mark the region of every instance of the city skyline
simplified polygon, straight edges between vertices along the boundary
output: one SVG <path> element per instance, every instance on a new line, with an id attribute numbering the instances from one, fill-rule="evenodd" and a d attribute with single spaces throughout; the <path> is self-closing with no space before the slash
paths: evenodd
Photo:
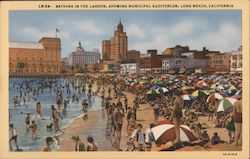
<path id="1" fill-rule="evenodd" d="M 173 47 L 178 44 L 183 45 L 188 45 L 192 49 L 201 50 L 204 46 L 211 50 L 217 50 L 223 52 L 237 49 L 241 44 L 241 11 L 237 10 L 199 11 L 175 11 L 164 10 L 160 11 L 11 11 L 9 16 L 10 24 L 9 41 L 24 41 L 35 42 L 43 36 L 50 36 L 55 37 L 55 31 L 57 27 L 60 31 L 59 36 L 61 38 L 62 48 L 62 57 L 67 57 L 69 53 L 73 52 L 77 46 L 78 42 L 81 41 L 85 50 L 90 50 L 97 48 L 101 51 L 102 40 L 107 39 L 113 35 L 115 27 L 119 22 L 121 20 L 124 26 L 124 31 L 127 32 L 128 38 L 128 50 L 136 49 L 145 54 L 147 49 L 157 49 L 159 53 L 169 47 Z M 147 19 L 145 22 L 145 16 Z"/>

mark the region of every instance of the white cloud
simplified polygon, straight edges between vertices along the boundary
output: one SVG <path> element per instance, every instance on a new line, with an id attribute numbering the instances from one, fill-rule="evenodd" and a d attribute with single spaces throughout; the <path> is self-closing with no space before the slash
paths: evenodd
<path id="1" fill-rule="evenodd" d="M 78 21 L 80 22 L 75 22 L 75 25 L 76 29 L 77 29 L 87 34 L 94 35 L 103 35 L 105 33 L 103 29 L 102 31 L 101 27 L 100 29 L 97 24 L 95 24 L 91 21 Z"/>
<path id="2" fill-rule="evenodd" d="M 195 27 L 195 22 L 191 20 L 185 20 L 183 21 L 182 21 L 179 23 L 171 27 L 169 30 L 170 33 L 175 34 L 180 36 L 190 34 L 194 31 Z"/>
<path id="3" fill-rule="evenodd" d="M 22 28 L 20 32 L 20 34 L 27 36 L 36 38 L 37 40 L 43 37 L 55 37 L 56 33 L 55 30 L 46 31 L 42 31 L 37 28 L 33 27 L 24 27 L 26 28 Z M 70 37 L 70 33 L 69 32 L 60 30 L 60 34 L 59 32 L 58 35 L 60 38 L 68 38 Z"/>
<path id="4" fill-rule="evenodd" d="M 130 37 L 141 38 L 145 38 L 145 34 L 143 30 L 144 29 L 141 29 L 138 25 L 134 24 L 130 24 L 132 25 L 128 26 L 127 31 L 128 36 Z"/>
<path id="5" fill-rule="evenodd" d="M 237 29 L 235 25 L 232 24 L 227 22 L 222 22 L 217 30 L 207 32 L 201 35 L 200 36 L 190 40 L 188 45 L 189 45 L 197 49 L 198 48 L 202 48 L 200 47 L 206 46 L 208 49 L 221 51 L 223 52 L 237 49 L 238 46 L 235 46 L 237 41 L 238 42 L 241 42 L 241 32 Z M 237 45 L 242 45 L 240 43 Z M 224 50 L 220 50 L 223 48 L 224 48 Z"/>
<path id="6" fill-rule="evenodd" d="M 133 43 L 129 49 L 131 49 L 140 50 L 142 54 L 143 53 L 147 53 L 145 52 L 149 49 L 157 49 L 159 54 L 160 53 L 161 53 L 164 48 L 166 48 L 166 45 L 170 43 L 169 42 L 168 36 L 162 34 L 158 34 L 156 35 L 151 39 L 143 41 L 141 41 Z"/>
<path id="7" fill-rule="evenodd" d="M 152 33 L 157 34 L 165 34 L 173 36 L 184 36 L 190 34 L 191 34 L 196 30 L 199 22 L 197 21 L 191 20 L 187 20 L 185 19 L 181 21 L 180 22 L 173 25 L 167 27 L 165 26 L 157 26 L 153 28 L 152 29 Z"/>
<path id="8" fill-rule="evenodd" d="M 236 43 L 241 41 L 241 33 L 239 28 L 234 24 L 230 22 L 221 22 L 218 27 L 212 30 L 212 28 L 208 28 L 207 22 L 202 20 L 183 20 L 171 26 L 157 26 L 151 29 L 148 36 L 152 38 L 147 39 L 139 41 L 131 42 L 129 49 L 134 49 L 139 50 L 145 53 L 147 49 L 158 49 L 159 54 L 160 53 L 167 48 L 176 46 L 177 44 L 185 46 L 187 45 L 190 49 L 194 49 L 201 50 L 203 46 L 211 50 L 217 50 L 222 52 L 237 49 L 238 46 L 234 45 L 242 45 Z"/>

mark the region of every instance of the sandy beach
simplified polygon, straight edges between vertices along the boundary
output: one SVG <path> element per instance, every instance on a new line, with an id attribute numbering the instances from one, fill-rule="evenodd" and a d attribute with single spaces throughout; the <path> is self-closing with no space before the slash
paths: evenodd
<path id="1" fill-rule="evenodd" d="M 65 133 L 59 136 L 60 143 L 60 147 L 59 151 L 74 151 L 74 143 L 71 139 L 72 135 L 79 135 L 80 139 L 85 143 L 87 143 L 86 139 L 90 133 L 94 137 L 95 141 L 99 144 L 100 151 L 112 151 L 113 149 L 111 145 L 110 140 L 106 137 L 105 132 L 106 115 L 104 110 L 100 110 L 97 111 L 88 112 L 89 119 L 85 121 L 80 117 L 74 120 L 64 131 Z M 153 110 L 151 106 L 147 103 L 148 104 L 140 104 L 140 107 L 137 112 L 137 123 L 142 123 L 144 132 L 154 120 Z M 240 151 L 242 146 L 237 146 L 237 147 L 232 144 L 219 144 L 211 147 L 212 148 L 205 149 L 200 146 L 187 146 L 178 150 L 179 151 L 222 151 L 220 150 L 227 151 Z M 199 116 L 199 120 L 207 125 L 208 128 L 206 129 L 210 137 L 212 136 L 214 132 L 218 132 L 222 140 L 228 141 L 227 130 L 224 128 L 214 128 L 215 124 L 214 122 L 207 122 L 207 116 Z M 124 118 L 121 140 L 121 144 L 120 146 L 122 150 L 126 150 L 126 145 L 128 138 L 127 129 L 126 131 L 127 123 L 126 118 Z M 132 106 L 135 96 L 134 94 L 127 92 L 123 92 L 127 95 L 128 101 L 128 106 Z M 159 151 L 162 147 L 157 147 L 154 143 L 152 149 L 154 151 Z M 164 119 L 163 117 L 159 117 L 159 121 Z M 105 143 L 105 146 L 100 145 L 99 143 Z M 114 97 L 112 103 L 117 101 Z"/>
<path id="2" fill-rule="evenodd" d="M 99 111 L 92 111 L 88 113 L 88 120 L 85 120 L 81 117 L 80 117 L 76 119 L 65 129 L 63 134 L 59 136 L 60 146 L 60 151 L 75 151 L 74 143 L 72 139 L 70 138 L 74 135 L 79 135 L 81 141 L 85 143 L 87 143 L 87 138 L 90 134 L 95 137 L 95 139 L 99 145 L 101 151 L 102 150 L 112 150 L 111 147 L 109 140 L 106 138 L 105 133 L 99 133 L 101 132 L 105 132 L 105 117 L 101 110 Z M 106 144 L 104 146 L 100 144 L 99 140 L 104 140 Z"/>

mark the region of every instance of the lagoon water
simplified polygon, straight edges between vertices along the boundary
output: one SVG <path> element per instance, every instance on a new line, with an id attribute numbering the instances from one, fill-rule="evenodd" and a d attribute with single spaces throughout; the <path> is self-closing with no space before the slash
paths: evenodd
<path id="1" fill-rule="evenodd" d="M 53 85 L 51 93 L 49 88 L 43 90 L 42 95 L 41 92 L 37 95 L 33 95 L 30 93 L 31 98 L 29 102 L 26 98 L 26 105 L 22 101 L 20 106 L 14 106 L 14 102 L 12 100 L 14 96 L 20 96 L 20 90 L 25 90 L 24 86 L 23 84 L 23 88 L 20 88 L 21 84 L 27 82 L 35 89 L 38 85 L 39 81 L 48 81 L 51 79 L 17 78 L 10 78 L 9 83 L 9 122 L 14 124 L 14 126 L 17 130 L 18 138 L 18 142 L 19 148 L 25 151 L 41 151 L 41 150 L 45 144 L 46 137 L 50 136 L 54 137 L 63 132 L 61 131 L 56 133 L 53 131 L 48 131 L 46 126 L 51 124 L 53 121 L 50 119 L 51 115 L 51 105 L 55 105 L 56 99 L 56 94 L 54 91 L 55 86 Z M 57 81 L 56 82 L 58 88 L 59 86 L 62 90 L 63 99 L 70 99 L 70 103 L 67 108 L 67 113 L 61 113 L 63 120 L 60 120 L 60 128 L 62 129 L 66 127 L 76 118 L 82 115 L 82 108 L 81 104 L 84 99 L 88 99 L 89 107 L 89 111 L 98 110 L 102 109 L 101 103 L 102 99 L 98 96 L 92 96 L 89 98 L 86 93 L 79 94 L 78 91 L 71 88 L 71 98 L 74 93 L 79 99 L 79 103 L 73 103 L 70 97 L 66 97 L 68 96 L 66 92 L 65 86 L 68 80 L 65 79 L 52 79 Z M 37 139 L 34 141 L 32 141 L 31 134 L 31 130 L 27 131 L 25 125 L 25 115 L 22 113 L 31 113 L 31 121 L 34 120 L 36 102 L 40 102 L 42 108 L 41 113 L 42 119 L 34 121 L 38 125 L 37 135 Z M 55 151 L 59 149 L 59 147 L 55 141 L 52 147 Z M 15 145 L 13 140 L 12 145 L 14 151 L 15 149 Z M 36 101 L 32 98 L 36 98 Z"/>

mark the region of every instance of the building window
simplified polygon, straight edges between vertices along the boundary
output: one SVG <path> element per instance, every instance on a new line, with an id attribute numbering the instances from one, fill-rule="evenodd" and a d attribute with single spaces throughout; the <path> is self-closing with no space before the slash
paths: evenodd
<path id="1" fill-rule="evenodd" d="M 239 67 L 242 67 L 242 62 L 240 62 L 239 65 Z"/>

